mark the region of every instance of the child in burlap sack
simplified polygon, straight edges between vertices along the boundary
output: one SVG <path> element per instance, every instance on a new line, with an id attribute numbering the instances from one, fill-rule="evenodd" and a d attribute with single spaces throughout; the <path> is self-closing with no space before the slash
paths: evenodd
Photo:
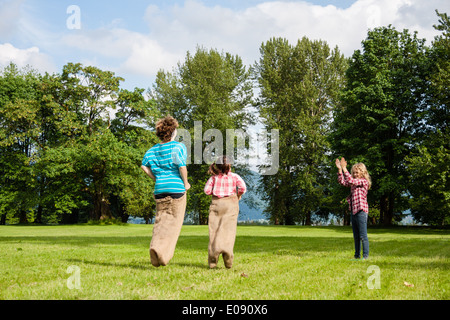
<path id="1" fill-rule="evenodd" d="M 186 191 L 190 189 L 190 185 L 187 178 L 187 171 L 186 166 L 187 152 L 185 144 L 175 141 L 178 124 L 177 120 L 170 116 L 158 121 L 156 125 L 156 135 L 160 138 L 161 142 L 155 145 L 147 151 L 143 159 L 141 168 L 147 175 L 155 181 L 155 187 L 154 194 L 156 205 L 156 214 L 150 246 L 150 256 L 152 265 L 156 267 L 167 265 L 173 257 L 175 249 L 184 219 L 186 208 Z"/>
<path id="2" fill-rule="evenodd" d="M 222 156 L 214 163 L 210 166 L 209 171 L 210 177 L 205 186 L 204 191 L 207 195 L 212 195 L 212 201 L 210 206 L 209 219 L 209 233 L 208 262 L 210 268 L 216 268 L 220 254 L 222 254 L 224 262 L 226 268 L 231 268 L 233 263 L 234 256 L 233 251 L 235 242 L 237 225 L 237 220 L 239 212 L 239 201 L 246 190 L 246 185 L 244 181 L 238 174 L 231 172 L 231 166 L 226 156 Z"/>

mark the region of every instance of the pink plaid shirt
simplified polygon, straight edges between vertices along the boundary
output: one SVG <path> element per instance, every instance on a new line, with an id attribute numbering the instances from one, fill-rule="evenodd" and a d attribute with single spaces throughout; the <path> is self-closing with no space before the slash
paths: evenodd
<path id="1" fill-rule="evenodd" d="M 342 185 L 347 187 L 351 187 L 351 194 L 347 197 L 347 201 L 349 204 L 349 208 L 352 213 L 355 214 L 362 210 L 367 213 L 369 213 L 369 209 L 367 199 L 367 195 L 369 187 L 368 181 L 365 179 L 356 179 L 352 177 L 350 173 L 347 171 L 343 174 L 338 174 L 338 182 Z"/>
<path id="2" fill-rule="evenodd" d="M 227 197 L 236 194 L 236 189 L 238 189 L 238 193 L 241 195 L 246 192 L 246 185 L 243 179 L 237 174 L 230 172 L 226 175 L 222 174 L 211 176 L 204 187 L 204 191 L 207 195 L 211 195 L 216 196 L 219 198 Z"/>

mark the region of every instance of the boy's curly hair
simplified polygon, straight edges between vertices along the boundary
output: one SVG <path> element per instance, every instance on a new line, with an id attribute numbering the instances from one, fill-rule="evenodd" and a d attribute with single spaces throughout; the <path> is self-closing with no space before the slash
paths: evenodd
<path id="1" fill-rule="evenodd" d="M 164 118 L 159 120 L 156 124 L 156 134 L 160 139 L 163 143 L 164 142 L 170 141 L 174 132 L 178 127 L 179 126 L 178 121 L 171 116 L 167 116 Z"/>

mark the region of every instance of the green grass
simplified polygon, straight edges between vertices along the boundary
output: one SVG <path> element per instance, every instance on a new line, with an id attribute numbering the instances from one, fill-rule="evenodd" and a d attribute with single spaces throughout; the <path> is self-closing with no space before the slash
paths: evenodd
<path id="1" fill-rule="evenodd" d="M 225 269 L 221 257 L 217 269 L 209 269 L 207 262 L 208 226 L 183 226 L 174 257 L 168 266 L 157 268 L 151 266 L 148 251 L 153 225 L 114 225 L 108 226 L 76 225 L 72 226 L 0 226 L 0 299 L 47 299 L 86 299 L 90 300 L 105 299 L 230 300 L 270 299 L 274 300 L 351 299 L 431 299 L 448 300 L 450 296 L 450 231 L 419 228 L 395 228 L 389 229 L 369 228 L 370 258 L 366 261 L 351 261 L 353 254 L 353 241 L 351 227 L 238 226 L 233 269 Z M 81 289 L 68 289 L 67 281 L 71 275 L 65 271 L 72 265 L 80 267 Z M 369 289 L 367 283 L 372 274 L 367 272 L 370 265 L 376 265 L 380 271 L 380 289 Z M 405 282 L 414 285 L 406 287 Z"/>

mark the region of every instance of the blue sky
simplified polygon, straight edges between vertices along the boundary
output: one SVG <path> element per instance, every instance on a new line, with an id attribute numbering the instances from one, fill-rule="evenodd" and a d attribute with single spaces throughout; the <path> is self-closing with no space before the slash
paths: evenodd
<path id="1" fill-rule="evenodd" d="M 308 1 L 220 0 L 209 1 L 197 0 L 146 1 L 142 0 L 116 1 L 34 0 L 0 0 L 0 69 L 12 61 L 21 67 L 29 64 L 41 72 L 60 72 L 66 62 L 78 62 L 113 71 L 127 80 L 121 86 L 131 89 L 135 87 L 148 88 L 152 86 L 158 69 L 171 70 L 179 61 L 183 61 L 187 51 L 194 51 L 198 45 L 240 55 L 248 66 L 259 58 L 259 45 L 273 37 L 281 36 L 293 43 L 303 36 L 327 41 L 331 47 L 337 46 L 346 56 L 350 56 L 360 45 L 369 28 L 391 24 L 399 30 L 405 28 L 418 31 L 420 37 L 431 41 L 437 33 L 432 26 L 438 22 L 434 10 L 450 13 L 450 0 L 312 0 Z M 80 12 L 81 29 L 69 29 L 66 22 L 72 16 L 66 12 L 70 5 L 78 5 Z"/>

